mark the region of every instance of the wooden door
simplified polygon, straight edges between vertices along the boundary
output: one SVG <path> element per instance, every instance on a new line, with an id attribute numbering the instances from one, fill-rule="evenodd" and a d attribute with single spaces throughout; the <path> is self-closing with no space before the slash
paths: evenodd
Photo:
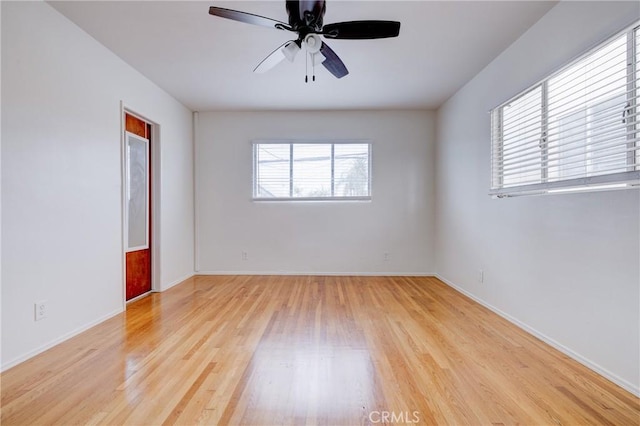
<path id="1" fill-rule="evenodd" d="M 125 199 L 127 238 L 125 242 L 126 252 L 126 301 L 151 291 L 151 205 L 151 125 L 140 119 L 129 114 L 125 114 L 125 125 L 126 135 L 125 139 L 126 175 L 126 189 L 127 195 Z M 133 206 L 131 192 L 139 193 L 142 185 L 140 182 L 144 182 L 147 197 L 142 196 L 144 208 Z M 147 228 L 140 231 L 132 231 L 132 224 L 135 220 L 135 226 Z M 146 164 L 136 168 L 132 163 L 141 163 L 146 156 Z M 134 147 L 140 154 L 136 156 L 131 152 Z M 137 173 L 147 176 L 133 176 Z M 142 153 L 146 148 L 146 155 Z"/>

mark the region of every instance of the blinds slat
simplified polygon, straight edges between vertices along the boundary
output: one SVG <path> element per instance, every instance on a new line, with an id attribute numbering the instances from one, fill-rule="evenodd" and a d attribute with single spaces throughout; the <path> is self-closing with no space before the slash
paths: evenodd
<path id="1" fill-rule="evenodd" d="M 615 157 L 615 160 L 621 163 L 621 167 L 626 167 L 626 153 L 639 152 L 638 147 L 631 147 L 617 150 L 613 152 L 606 152 L 620 145 L 610 145 L 601 148 L 599 151 L 591 151 L 587 153 L 575 153 L 571 155 L 564 156 L 550 155 L 543 158 L 539 157 L 530 161 L 525 161 L 512 165 L 501 166 L 499 165 L 495 166 L 496 170 L 503 175 L 507 175 L 514 171 L 517 172 L 532 170 L 541 170 L 562 167 L 562 168 L 569 167 L 574 164 L 584 165 L 588 162 L 598 164 L 607 162 L 609 157 Z M 540 165 L 543 160 L 549 165 L 544 166 Z M 599 154 L 595 156 L 591 155 L 595 152 Z M 631 167 L 636 167 L 632 163 Z"/>
<path id="2" fill-rule="evenodd" d="M 590 155 L 594 153 L 576 153 L 572 155 L 564 156 L 554 155 L 534 157 L 516 164 L 496 164 L 492 165 L 494 172 L 502 176 L 506 176 L 524 171 L 535 170 L 541 171 L 559 167 L 562 168 L 572 167 L 573 164 L 585 165 L 586 164 L 598 164 L 606 162 L 610 158 L 618 162 L 621 167 L 629 165 L 626 161 L 626 155 L 630 153 L 636 153 L 639 151 L 636 147 L 621 149 L 611 150 L 611 147 L 606 147 L 595 156 Z M 631 166 L 636 166 L 632 163 Z"/>

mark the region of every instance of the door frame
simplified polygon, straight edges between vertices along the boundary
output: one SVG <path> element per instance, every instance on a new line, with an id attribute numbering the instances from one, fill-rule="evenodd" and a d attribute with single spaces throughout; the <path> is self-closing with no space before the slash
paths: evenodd
<path id="1" fill-rule="evenodd" d="M 146 295 L 147 293 L 126 301 L 126 260 L 128 233 L 126 218 L 126 137 L 125 114 L 129 114 L 150 124 L 151 130 L 149 146 L 150 154 L 149 160 L 151 168 L 150 184 L 151 208 L 151 226 L 149 230 L 151 242 L 150 246 L 151 252 L 151 292 L 160 292 L 159 282 L 161 273 L 160 256 L 160 243 L 161 237 L 160 233 L 161 177 L 161 155 L 160 124 L 120 101 L 121 138 L 120 145 L 121 157 L 120 161 L 121 171 L 121 232 L 122 238 L 121 242 L 122 282 L 121 288 L 123 305 L 123 310 L 126 310 L 126 304 Z"/>

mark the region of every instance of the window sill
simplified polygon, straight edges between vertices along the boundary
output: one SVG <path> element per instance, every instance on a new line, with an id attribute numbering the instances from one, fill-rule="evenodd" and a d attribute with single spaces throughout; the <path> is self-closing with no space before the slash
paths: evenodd
<path id="1" fill-rule="evenodd" d="M 372 198 L 369 196 L 367 197 L 285 197 L 275 198 L 277 197 L 269 198 L 252 198 L 251 201 L 263 203 L 264 202 L 370 202 Z"/>

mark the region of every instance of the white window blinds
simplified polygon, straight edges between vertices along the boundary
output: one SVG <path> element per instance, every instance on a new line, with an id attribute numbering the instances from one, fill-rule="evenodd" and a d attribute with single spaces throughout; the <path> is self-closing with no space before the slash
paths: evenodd
<path id="1" fill-rule="evenodd" d="M 640 32 L 637 26 L 608 40 L 590 52 L 528 90 L 491 111 L 492 131 L 492 194 L 500 196 L 522 193 L 544 193 L 556 188 L 580 187 L 615 183 L 622 184 L 640 184 L 640 132 L 638 126 L 638 79 L 640 75 Z"/>
<path id="2" fill-rule="evenodd" d="M 253 199 L 276 200 L 371 199 L 370 172 L 371 144 L 365 141 L 314 142 L 253 141 L 254 164 Z"/>

